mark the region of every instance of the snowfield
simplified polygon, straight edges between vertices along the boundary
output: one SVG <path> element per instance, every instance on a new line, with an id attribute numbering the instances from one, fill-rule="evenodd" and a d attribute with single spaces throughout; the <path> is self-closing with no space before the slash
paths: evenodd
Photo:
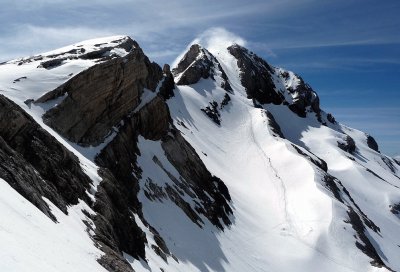
<path id="1" fill-rule="evenodd" d="M 209 48 L 227 74 L 234 93 L 231 104 L 221 110 L 221 126 L 216 125 L 201 110 L 211 101 L 221 101 L 225 91 L 219 87 L 218 80 L 202 79 L 199 83 L 189 86 L 178 86 L 176 97 L 168 102 L 175 124 L 196 150 L 212 173 L 221 178 L 227 185 L 233 198 L 235 224 L 217 237 L 222 253 L 220 260 L 225 271 L 386 271 L 385 268 L 370 267 L 369 258 L 355 246 L 355 232 L 347 221 L 346 206 L 336 200 L 323 184 L 321 171 L 293 149 L 293 143 L 310 151 L 327 162 L 330 174 L 338 178 L 349 191 L 355 201 L 373 222 L 379 222 L 381 235 L 367 229 L 368 234 L 378 245 L 382 257 L 395 270 L 400 269 L 400 263 L 398 258 L 400 239 L 398 234 L 399 224 L 398 218 L 390 212 L 389 205 L 400 199 L 398 169 L 392 174 L 381 160 L 382 155 L 370 149 L 366 144 L 366 134 L 340 125 L 322 126 L 315 116 L 300 118 L 285 106 L 268 104 L 263 107 L 273 114 L 287 140 L 273 137 L 267 125 L 268 119 L 263 109 L 254 108 L 240 81 L 240 72 L 233 57 L 225 48 Z M 352 156 L 338 148 L 337 142 L 343 135 L 343 131 L 357 142 L 357 155 Z M 289 81 L 278 86 L 292 87 L 297 83 L 294 74 L 290 72 Z M 370 169 L 393 184 L 385 183 L 365 169 Z M 198 246 L 197 250 L 207 252 L 207 247 Z M 351 156 L 355 161 L 350 160 L 347 156 Z M 215 272 L 220 270 L 214 266 Z"/>
<path id="2" fill-rule="evenodd" d="M 20 195 L 12 188 L 4 180 L 0 179 L 0 238 L 1 242 L 0 265 L 1 271 L 14 272 L 31 272 L 54 271 L 66 272 L 75 271 L 107 271 L 95 261 L 103 254 L 100 250 L 93 246 L 93 242 L 86 232 L 86 226 L 82 220 L 91 221 L 82 213 L 82 209 L 90 212 L 90 208 L 83 202 L 69 209 L 68 217 L 49 201 L 47 201 L 59 223 L 55 223 L 32 204 Z"/>
<path id="3" fill-rule="evenodd" d="M 400 272 L 400 217 L 391 211 L 391 206 L 400 202 L 400 167 L 393 159 L 375 151 L 368 147 L 366 134 L 338 123 L 321 124 L 314 113 L 308 113 L 306 118 L 299 117 L 286 106 L 269 104 L 255 107 L 242 84 L 240 70 L 235 59 L 227 50 L 227 44 L 208 48 L 221 65 L 233 90 L 227 105 L 219 107 L 221 125 L 216 124 L 202 110 L 215 100 L 220 105 L 227 91 L 221 88 L 221 73 L 213 79 L 201 79 L 197 84 L 176 86 L 175 96 L 167 101 L 173 123 L 196 151 L 210 172 L 225 183 L 232 198 L 232 224 L 221 231 L 202 216 L 202 226 L 195 225 L 170 199 L 152 200 L 145 196 L 146 180 L 150 179 L 160 186 L 174 182 L 154 160 L 154 155 L 177 180 L 181 176 L 168 160 L 159 141 L 152 141 L 139 136 L 139 154 L 137 164 L 142 170 L 139 196 L 145 220 L 159 232 L 174 257 L 163 260 L 151 247 L 156 244 L 153 234 L 137 214 L 131 214 L 147 236 L 146 260 L 137 260 L 124 252 L 124 256 L 136 271 L 227 271 L 231 272 L 298 271 L 366 272 L 389 271 L 386 267 L 371 266 L 372 259 L 355 244 L 365 245 L 349 219 L 349 209 L 353 209 L 363 220 L 365 234 L 386 266 Z M 84 202 L 70 208 L 67 216 L 46 200 L 58 221 L 53 222 L 0 178 L 0 271 L 66 271 L 107 271 L 96 261 L 104 254 L 95 245 L 82 220 L 92 223 L 82 211 L 94 213 Z M 97 185 L 102 182 L 93 159 L 119 132 L 116 128 L 98 147 L 82 147 L 65 139 L 43 123 L 42 114 L 62 101 L 63 97 L 41 104 L 25 102 L 30 99 L 34 100 L 59 86 L 78 73 L 96 64 L 96 60 L 70 59 L 63 60 L 63 64 L 50 69 L 40 68 L 40 63 L 53 55 L 78 56 L 81 48 L 88 52 L 106 47 L 118 40 L 124 41 L 124 35 L 87 41 L 30 58 L 14 60 L 0 65 L 0 92 L 20 106 L 61 143 L 77 155 L 84 170 L 94 181 L 90 194 L 94 200 Z M 286 70 L 275 68 L 274 84 L 290 104 L 296 97 L 286 89 L 298 87 L 299 79 L 291 71 L 286 81 L 279 75 Z M 342 201 L 338 200 L 324 180 L 328 174 L 340 181 L 339 190 Z M 345 140 L 346 134 L 355 140 L 356 151 L 351 154 L 339 148 L 337 143 Z M 271 114 L 279 125 L 284 138 L 275 135 L 269 124 L 271 120 L 267 113 Z M 328 168 L 327 173 L 306 157 L 325 161 Z M 138 108 L 151 101 L 155 95 L 147 90 Z M 109 51 L 123 58 L 124 50 L 113 49 Z M 185 194 L 184 199 L 194 206 L 196 200 Z M 365 225 L 368 220 L 373 221 L 379 231 Z M 322 112 L 322 118 L 326 120 L 326 113 Z"/>

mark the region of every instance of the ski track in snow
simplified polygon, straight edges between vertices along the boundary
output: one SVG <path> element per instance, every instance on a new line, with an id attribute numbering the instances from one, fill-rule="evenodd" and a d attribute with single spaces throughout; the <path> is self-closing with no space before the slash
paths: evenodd
<path id="1" fill-rule="evenodd" d="M 355 247 L 354 233 L 350 226 L 343 222 L 347 217 L 345 206 L 336 203 L 322 187 L 322 178 L 313 165 L 298 154 L 288 150 L 286 140 L 277 140 L 267 133 L 266 124 L 262 133 L 256 125 L 253 112 L 257 111 L 246 97 L 245 92 L 240 83 L 237 66 L 231 57 L 219 51 L 217 57 L 226 73 L 235 92 L 231 97 L 231 106 L 221 112 L 221 127 L 214 125 L 210 119 L 198 110 L 211 101 L 218 101 L 225 91 L 217 87 L 209 89 L 210 84 L 203 80 L 191 86 L 181 86 L 176 89 L 178 102 L 168 101 L 176 126 L 182 131 L 184 136 L 194 147 L 212 173 L 220 177 L 227 185 L 232 195 L 235 212 L 235 224 L 218 238 L 221 247 L 230 260 L 240 259 L 248 264 L 252 264 L 250 271 L 312 271 L 316 270 L 331 271 L 382 271 L 386 270 L 370 266 L 368 257 Z M 240 143 L 245 147 L 249 141 L 248 149 L 255 146 L 250 154 L 257 157 L 264 169 L 259 169 L 261 174 L 266 169 L 271 169 L 262 179 L 269 183 L 279 183 L 281 189 L 275 188 L 274 192 L 270 191 L 268 196 L 277 195 L 278 200 L 270 218 L 260 215 L 269 210 L 261 209 L 263 201 L 255 190 L 253 196 L 247 195 L 244 189 L 239 186 L 241 176 L 233 169 L 240 169 L 248 175 L 246 182 L 261 177 L 252 177 L 249 164 L 250 158 L 245 152 L 239 154 L 245 158 L 236 163 L 233 155 L 226 151 L 236 147 L 225 143 Z M 256 210 L 260 209 L 261 213 L 254 214 L 251 218 L 263 218 L 270 223 L 268 227 L 260 221 L 256 223 L 246 219 L 246 206 L 240 195 Z M 308 167 L 289 167 L 275 166 L 272 162 L 287 161 L 290 165 L 290 159 L 286 156 L 297 157 L 296 162 L 303 161 Z M 291 264 L 275 263 L 249 256 L 244 260 L 239 257 L 244 252 L 252 252 L 270 260 L 283 260 Z M 269 244 L 283 246 L 286 252 L 271 252 L 267 245 L 258 240 L 269 240 Z M 296 187 L 300 181 L 315 188 L 307 192 L 299 191 L 296 197 Z M 240 265 L 230 263 L 225 266 L 226 271 L 240 271 Z M 313 207 L 315 216 L 307 216 L 307 209 L 296 215 L 302 207 Z M 284 218 L 276 220 L 273 215 L 281 209 L 285 210 Z M 260 192 L 266 184 L 247 184 Z M 276 145 L 285 146 L 278 153 L 271 150 Z M 312 170 L 312 175 L 305 178 L 306 168 Z M 243 123 L 229 127 L 229 122 L 236 123 L 238 119 Z M 331 217 L 317 214 L 332 211 Z M 303 257 L 294 257 L 290 248 Z M 246 250 L 233 252 L 233 248 L 246 248 Z M 221 158 L 230 162 L 223 165 L 219 162 Z M 316 200 L 306 194 L 317 194 Z M 217 142 L 220 148 L 206 148 L 211 147 Z M 237 240 L 237 244 L 228 246 L 233 240 Z M 236 135 L 242 135 L 239 140 L 235 140 Z M 179 125 L 182 121 L 188 129 Z M 220 132 L 225 129 L 232 134 Z M 315 256 L 308 261 L 306 256 Z M 294 173 L 290 179 L 288 171 Z M 288 118 L 279 120 L 287 123 Z M 321 203 L 307 203 L 309 201 L 316 201 Z M 273 233 L 278 229 L 282 233 Z M 287 192 L 287 185 L 290 189 L 290 193 Z M 303 146 L 302 142 L 294 142 Z M 226 170 L 232 171 L 230 176 Z M 257 224 L 264 225 L 257 228 Z M 287 184 L 287 180 L 293 180 Z"/>

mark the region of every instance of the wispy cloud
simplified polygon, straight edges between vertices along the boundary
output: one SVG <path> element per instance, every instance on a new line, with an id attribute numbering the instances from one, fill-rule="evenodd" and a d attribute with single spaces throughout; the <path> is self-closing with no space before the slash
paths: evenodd
<path id="1" fill-rule="evenodd" d="M 246 46 L 246 41 L 241 37 L 220 27 L 216 28 L 211 28 L 202 33 L 197 37 L 196 37 L 192 43 L 197 43 L 201 44 L 209 50 L 212 51 L 217 51 L 221 49 L 224 49 L 230 45 L 234 44 L 238 44 L 242 46 Z"/>
<path id="2" fill-rule="evenodd" d="M 51 27 L 43 27 L 31 25 L 21 25 L 15 28 L 15 31 L 12 37 L 5 37 L 7 36 L 0 37 L 0 43 L 2 44 L 2 48 L 0 48 L 0 56 L 8 56 L 8 58 L 17 57 L 39 53 L 41 51 L 46 51 L 77 42 L 83 40 L 103 36 L 111 35 L 115 32 L 104 29 L 95 29 L 84 27 L 63 27 L 59 28 Z M 13 51 L 9 52 L 12 47 Z"/>
<path id="3" fill-rule="evenodd" d="M 400 39 L 393 39 L 389 40 L 385 39 L 374 39 L 354 40 L 350 40 L 340 40 L 342 41 L 332 40 L 322 41 L 320 40 L 316 42 L 315 40 L 307 41 L 296 41 L 295 43 L 283 45 L 281 44 L 272 44 L 269 46 L 273 49 L 311 49 L 316 48 L 339 47 L 352 46 L 373 45 L 400 44 Z"/>
<path id="4" fill-rule="evenodd" d="M 207 30 L 200 34 L 188 44 L 187 48 L 172 62 L 172 67 L 176 66 L 187 50 L 192 44 L 199 44 L 208 49 L 211 53 L 226 49 L 229 46 L 233 44 L 238 44 L 242 46 L 245 46 L 247 42 L 241 37 L 223 28 L 219 27 L 215 27 Z"/>
<path id="5" fill-rule="evenodd" d="M 321 60 L 315 60 L 311 61 L 306 59 L 294 61 L 289 61 L 280 63 L 281 66 L 286 67 L 291 67 L 291 69 L 312 70 L 332 70 L 355 71 L 359 73 L 363 72 L 380 71 L 382 70 L 381 64 L 390 65 L 400 65 L 400 58 L 382 58 L 378 57 L 374 58 L 370 57 L 364 58 L 351 57 L 343 58 L 345 57 L 325 56 L 325 55 L 319 59 Z"/>
<path id="6" fill-rule="evenodd" d="M 372 97 L 379 96 L 383 91 L 387 92 L 387 91 L 380 89 L 362 88 L 356 89 L 358 88 L 334 88 L 330 87 L 330 88 L 323 89 L 318 90 L 318 95 L 324 99 L 331 99 L 341 97 L 345 97 L 348 99 L 353 98 L 368 97 Z M 366 110 L 369 108 L 362 108 L 360 109 Z M 384 108 L 380 108 L 378 109 L 385 110 Z"/>
<path id="7" fill-rule="evenodd" d="M 235 0 L 230 2 L 225 0 L 217 2 L 209 0 L 189 4 L 183 0 L 165 2 L 160 0 L 151 1 L 137 0 L 130 1 L 126 0 L 109 1 L 47 0 L 30 1 L 26 0 L 16 1 L 5 0 L 0 11 L 0 41 L 2 45 L 0 49 L 0 61 L 44 50 L 48 50 L 85 39 L 108 35 L 123 34 L 131 35 L 145 47 L 150 49 L 149 54 L 161 59 L 173 59 L 173 52 L 180 52 L 188 42 L 208 28 L 221 24 L 226 26 L 238 18 L 271 13 L 280 6 L 279 1 L 263 1 L 257 0 L 250 4 Z M 169 53 L 162 53 L 163 49 Z"/>
<path id="8" fill-rule="evenodd" d="M 90 0 L 86 1 L 74 0 L 18 0 L 20 1 L 4 0 L 0 12 L 0 34 L 2 45 L 0 55 L 5 56 L 13 49 L 9 55 L 26 54 L 23 44 L 33 48 L 44 48 L 46 43 L 50 46 L 61 46 L 61 42 L 72 42 L 100 35 L 119 34 L 128 34 L 142 42 L 144 47 L 150 48 L 150 52 L 158 52 L 153 55 L 165 60 L 173 60 L 172 52 L 177 52 L 185 48 L 181 44 L 186 44 L 206 29 L 217 25 L 238 32 L 249 41 L 248 46 L 267 57 L 277 57 L 276 49 L 291 49 L 313 48 L 396 42 L 400 41 L 399 35 L 390 35 L 384 30 L 388 28 L 388 20 L 371 20 L 361 17 L 363 28 L 349 35 L 348 27 L 335 17 L 342 16 L 340 12 L 326 14 L 326 10 L 334 7 L 337 11 L 352 12 L 347 1 L 339 0 L 334 3 L 322 4 L 316 0 L 255 0 L 250 3 L 237 0 L 205 1 L 189 3 L 184 0 L 165 1 L 125 0 L 108 1 L 104 0 Z M 26 26 L 45 30 L 43 34 Z M 175 40 L 177 44 L 164 43 L 168 40 Z M 318 69 L 322 64 L 315 63 L 312 67 Z M 172 54 L 160 54 L 163 49 Z M 326 22 L 316 26 L 317 20 Z M 379 31 L 379 37 L 370 35 Z M 39 40 L 46 34 L 46 39 Z M 12 25 L 17 25 L 16 31 Z M 76 36 L 72 34 L 77 29 Z M 26 43 L 27 38 L 30 42 Z"/>

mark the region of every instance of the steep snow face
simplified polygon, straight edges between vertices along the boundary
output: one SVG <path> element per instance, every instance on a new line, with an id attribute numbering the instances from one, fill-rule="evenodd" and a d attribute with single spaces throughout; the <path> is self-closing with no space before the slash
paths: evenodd
<path id="1" fill-rule="evenodd" d="M 69 215 L 67 216 L 51 203 L 50 201 L 46 200 L 56 218 L 60 221 L 56 224 L 33 205 L 16 192 L 9 184 L 0 178 L 0 239 L 2 241 L 0 244 L 0 267 L 2 271 L 30 271 L 34 272 L 55 271 L 65 272 L 74 271 L 107 271 L 95 261 L 103 254 L 100 250 L 94 247 L 93 242 L 85 232 L 86 226 L 83 221 L 84 220 L 89 224 L 93 224 L 89 218 L 83 214 L 82 209 L 84 209 L 90 213 L 93 213 L 87 205 L 83 202 L 73 207 L 68 208 Z"/>
<path id="2" fill-rule="evenodd" d="M 4 180 L 0 180 L 1 191 L 0 202 L 0 234 L 2 243 L 0 245 L 0 270 L 5 271 L 107 271 L 96 261 L 104 254 L 95 245 L 88 233 L 88 229 L 83 220 L 94 227 L 88 214 L 95 214 L 82 200 L 77 206 L 69 207 L 67 216 L 46 198 L 48 204 L 58 223 L 54 222 L 46 216 L 9 186 Z M 94 201 L 97 185 L 102 181 L 97 172 L 99 167 L 94 163 L 94 157 L 116 134 L 111 134 L 104 143 L 96 147 L 82 147 L 66 140 L 43 123 L 42 116 L 46 111 L 60 103 L 68 94 L 45 103 L 36 104 L 31 102 L 59 86 L 75 75 L 96 64 L 107 60 L 111 58 L 122 57 L 135 47 L 130 38 L 123 36 L 105 38 L 90 40 L 53 51 L 28 58 L 22 58 L 0 64 L 0 93 L 13 101 L 34 118 L 33 119 L 79 158 L 80 164 L 83 170 L 93 181 L 92 187 L 87 193 Z"/>
<path id="3" fill-rule="evenodd" d="M 377 271 L 400 270 L 400 263 L 398 259 L 400 240 L 398 233 L 400 222 L 393 209 L 400 199 L 399 166 L 390 158 L 371 149 L 367 143 L 367 135 L 339 124 L 323 112 L 317 112 L 312 109 L 312 103 L 318 97 L 304 81 L 293 73 L 282 69 L 270 67 L 270 74 L 275 87 L 272 91 L 282 94 L 286 103 L 278 105 L 261 103 L 248 98 L 247 88 L 243 86 L 243 70 L 238 64 L 238 60 L 227 50 L 211 48 L 211 52 L 219 62 L 233 89 L 233 94 L 227 92 L 217 84 L 218 79 L 200 79 L 197 83 L 175 88 L 175 97 L 168 102 L 175 125 L 194 148 L 211 172 L 223 180 L 231 193 L 234 210 L 234 223 L 230 229 L 199 241 L 192 239 L 196 246 L 196 256 L 203 256 L 202 262 L 190 254 L 193 245 L 171 234 L 166 242 L 171 248 L 178 247 L 187 263 L 201 271 Z M 159 205 L 150 210 L 143 209 L 153 226 L 166 235 L 175 229 L 180 216 L 165 205 Z M 310 104 L 305 106 L 305 113 L 303 117 L 288 107 L 307 92 Z M 203 237 L 206 232 L 216 233 L 211 229 L 197 229 L 195 225 L 181 222 L 192 237 Z M 355 142 L 355 149 L 349 147 L 347 152 L 339 148 L 339 143 L 346 145 L 349 136 Z M 164 218 L 176 217 L 172 222 L 151 216 L 155 210 Z M 212 253 L 204 242 L 217 246 Z M 202 110 L 208 107 L 213 109 L 214 116 Z M 275 131 L 279 130 L 285 139 L 276 135 Z"/>

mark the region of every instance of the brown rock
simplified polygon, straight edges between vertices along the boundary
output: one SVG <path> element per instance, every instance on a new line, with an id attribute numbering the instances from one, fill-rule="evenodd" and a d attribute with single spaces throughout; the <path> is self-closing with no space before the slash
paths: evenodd
<path id="1" fill-rule="evenodd" d="M 271 77 L 272 69 L 269 64 L 259 57 L 245 48 L 236 44 L 229 47 L 228 48 L 229 53 L 237 59 L 238 66 L 241 71 L 241 83 L 246 89 L 248 99 L 254 99 L 263 104 L 271 103 L 276 104 L 280 104 L 284 101 L 283 96 L 275 91 L 275 85 Z"/>
<path id="2" fill-rule="evenodd" d="M 158 83 L 162 76 L 161 68 L 156 64 L 149 61 L 137 44 L 125 58 L 117 58 L 95 65 L 72 78 L 64 84 L 36 101 L 36 103 L 46 101 L 68 92 L 68 95 L 61 104 L 45 113 L 43 118 L 46 123 L 62 135 L 72 141 L 84 145 L 96 145 L 101 143 L 112 127 L 118 124 L 120 120 L 140 103 L 140 98 L 144 88 L 155 91 Z"/>
<path id="3" fill-rule="evenodd" d="M 87 175 L 82 171 L 78 158 L 68 150 L 46 131 L 41 128 L 31 117 L 18 106 L 0 94 L 0 177 L 7 181 L 11 186 L 48 216 L 55 220 L 42 198 L 44 196 L 54 203 L 63 212 L 67 213 L 67 205 L 77 204 L 80 198 L 90 205 L 91 201 L 86 192 L 90 187 L 91 181 Z"/>
<path id="4" fill-rule="evenodd" d="M 161 86 L 160 85 L 159 93 L 164 99 L 165 100 L 166 100 L 174 96 L 174 92 L 175 84 L 173 75 L 170 70 L 170 66 L 167 64 L 165 64 L 163 68 L 164 79 Z"/>
<path id="5" fill-rule="evenodd" d="M 225 72 L 216 58 L 206 49 L 197 44 L 193 44 L 188 51 L 180 61 L 177 66 L 177 67 L 172 70 L 172 73 L 176 76 L 181 74 L 177 82 L 177 85 L 189 85 L 197 83 L 201 78 L 207 79 L 208 78 L 212 78 L 214 81 L 216 76 L 219 70 L 222 80 L 221 87 L 227 91 L 231 92 L 232 90 L 227 76 Z"/>

